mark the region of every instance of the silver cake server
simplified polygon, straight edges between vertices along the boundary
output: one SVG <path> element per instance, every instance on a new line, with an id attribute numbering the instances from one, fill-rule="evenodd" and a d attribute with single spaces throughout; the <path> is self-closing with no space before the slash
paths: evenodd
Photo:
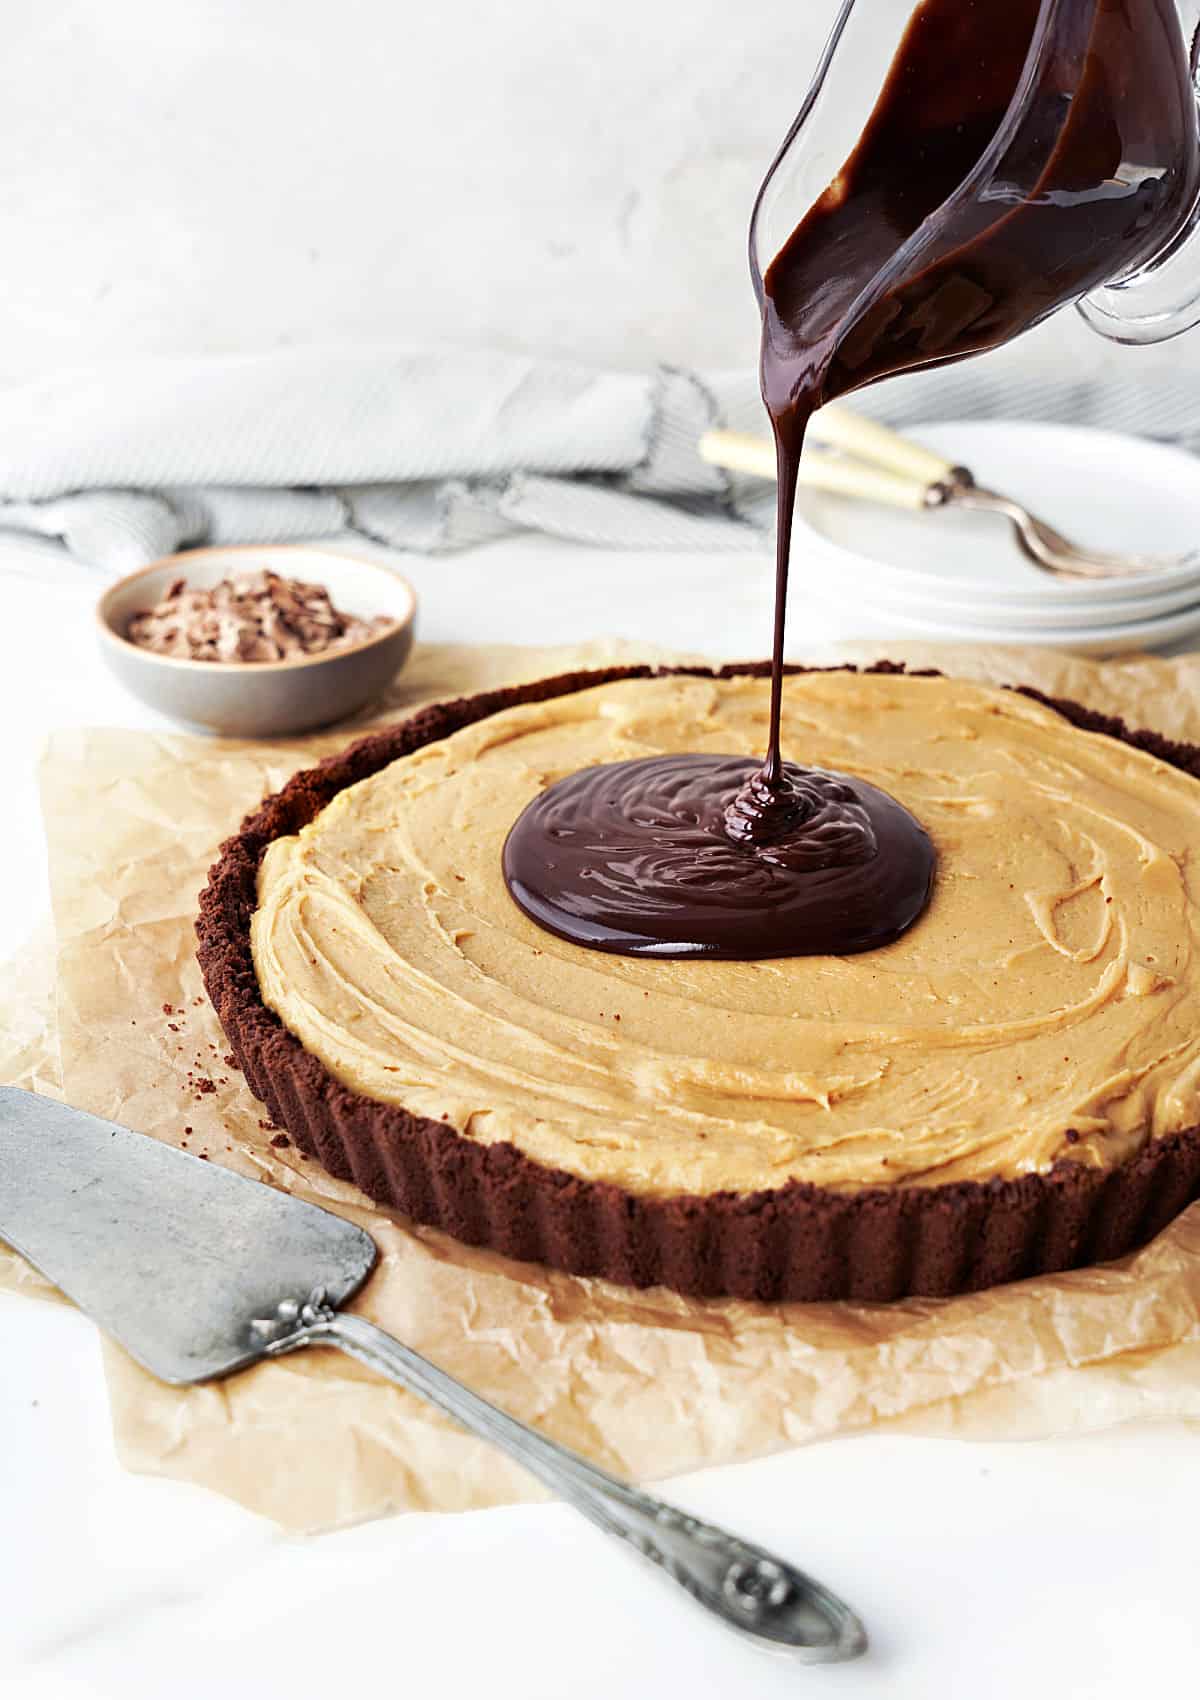
<path id="1" fill-rule="evenodd" d="M 22 1254 L 155 1376 L 176 1386 L 202 1382 L 305 1347 L 336 1347 L 441 1410 L 465 1428 L 507 1452 L 574 1508 L 656 1564 L 713 1614 L 758 1644 L 788 1651 L 811 1663 L 854 1658 L 866 1648 L 865 1629 L 848 1605 L 788 1562 L 635 1489 L 506 1414 L 363 1318 L 339 1309 L 367 1281 L 377 1250 L 368 1234 L 331 1213 L 130 1130 L 15 1088 L 0 1086 L 0 1237 Z"/>

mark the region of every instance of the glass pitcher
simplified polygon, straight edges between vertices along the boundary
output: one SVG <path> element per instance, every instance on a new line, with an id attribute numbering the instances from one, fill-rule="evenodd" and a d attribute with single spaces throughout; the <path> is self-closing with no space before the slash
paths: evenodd
<path id="1" fill-rule="evenodd" d="M 1050 284 L 1026 321 L 991 341 L 1005 341 L 1072 299 L 1091 328 L 1117 343 L 1160 342 L 1200 323 L 1200 112 L 1197 108 L 1197 58 L 1200 0 L 1024 0 L 1031 33 L 1013 64 L 1013 90 L 990 138 L 968 175 L 896 233 L 894 250 L 862 296 L 866 306 L 954 256 L 954 245 L 983 218 L 1036 217 L 1050 244 L 1074 245 L 1069 287 L 1057 296 Z M 928 0 L 843 0 L 808 95 L 760 190 L 751 227 L 751 270 L 761 305 L 764 274 L 807 210 L 829 193 L 865 132 L 899 49 Z M 973 73 L 993 46 L 987 32 L 987 5 L 947 10 L 946 59 L 943 83 L 951 122 L 956 99 L 972 121 Z M 1098 89 L 1106 104 L 1102 132 L 1090 136 L 1096 181 L 1083 185 L 1078 158 L 1063 168 L 1064 150 L 1079 143 L 1081 125 L 1089 123 Z M 1117 202 L 1130 209 L 1119 241 L 1107 240 Z M 893 170 L 920 182 L 921 160 L 898 158 Z"/>

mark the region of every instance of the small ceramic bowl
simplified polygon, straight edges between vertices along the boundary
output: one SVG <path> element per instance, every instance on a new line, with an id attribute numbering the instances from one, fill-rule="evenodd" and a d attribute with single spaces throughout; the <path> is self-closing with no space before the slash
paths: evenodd
<path id="1" fill-rule="evenodd" d="M 316 547 L 275 545 L 201 549 L 166 557 L 115 582 L 101 597 L 96 610 L 102 654 L 113 672 L 130 691 L 159 712 L 186 723 L 232 736 L 266 736 L 298 733 L 343 719 L 383 691 L 412 651 L 417 597 L 405 578 L 381 563 Z M 236 571 L 261 566 L 282 576 L 325 585 L 336 608 L 359 617 L 389 616 L 397 623 L 356 645 L 328 653 L 262 664 L 195 661 L 163 656 L 133 644 L 126 636 L 132 616 L 155 605 L 175 579 L 184 578 L 189 586 L 207 588 Z"/>

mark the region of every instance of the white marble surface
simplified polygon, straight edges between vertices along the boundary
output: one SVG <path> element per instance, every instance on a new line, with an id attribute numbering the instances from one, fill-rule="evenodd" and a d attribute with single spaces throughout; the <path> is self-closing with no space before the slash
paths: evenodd
<path id="1" fill-rule="evenodd" d="M 559 1506 L 526 1507 L 455 1517 L 408 1517 L 301 1542 L 197 1488 L 123 1474 L 113 1457 L 94 1330 L 73 1311 L 0 1295 L 4 1369 L 0 1382 L 0 1693 L 22 1700 L 212 1700 L 315 1700 L 361 1692 L 488 1696 L 498 1700 L 610 1700 L 611 1696 L 833 1695 L 861 1700 L 1009 1700 L 1014 1694 L 1124 1700 L 1134 1691 L 1167 1700 L 1194 1694 L 1200 1637 L 1195 1607 L 1200 1435 L 1165 1426 L 1019 1445 L 863 1437 L 689 1478 L 670 1488 L 682 1503 L 788 1553 L 853 1598 L 874 1634 L 871 1656 L 852 1667 L 807 1671 L 744 1647 Z M 407 563 L 421 593 L 426 638 L 565 641 L 606 633 L 730 654 L 760 652 L 769 612 L 770 567 L 765 558 L 679 558 L 597 554 L 522 539 L 457 559 Z M 96 578 L 50 549 L 0 540 L 0 590 L 12 643 L 0 680 L 4 752 L 20 783 L 6 826 L 0 880 L 0 954 L 20 941 L 44 891 L 32 765 L 47 727 L 75 722 L 149 724 L 102 671 L 88 624 Z M 796 642 L 837 634 L 806 627 L 802 613 L 792 631 Z"/>

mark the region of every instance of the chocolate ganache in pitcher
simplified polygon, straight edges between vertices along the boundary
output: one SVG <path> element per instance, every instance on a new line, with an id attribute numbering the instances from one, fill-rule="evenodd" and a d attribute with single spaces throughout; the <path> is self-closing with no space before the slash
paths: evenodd
<path id="1" fill-rule="evenodd" d="M 1190 67 L 1173 0 L 923 0 L 914 9 L 863 136 L 837 175 L 756 278 L 763 319 L 761 386 L 776 438 L 778 471 L 777 572 L 769 722 L 765 760 L 738 753 L 661 756 L 585 769 L 548 786 L 518 818 L 504 848 L 504 873 L 512 898 L 541 926 L 579 945 L 633 956 L 746 958 L 860 952 L 894 941 L 920 917 L 933 889 L 936 856 L 926 831 L 896 800 L 860 779 L 786 761 L 780 743 L 791 522 L 808 419 L 823 403 L 887 376 L 964 358 L 1006 342 L 1069 301 L 1146 261 L 1184 223 L 1200 189 L 1200 161 Z M 772 178 L 804 123 L 807 107 L 772 169 Z"/>

